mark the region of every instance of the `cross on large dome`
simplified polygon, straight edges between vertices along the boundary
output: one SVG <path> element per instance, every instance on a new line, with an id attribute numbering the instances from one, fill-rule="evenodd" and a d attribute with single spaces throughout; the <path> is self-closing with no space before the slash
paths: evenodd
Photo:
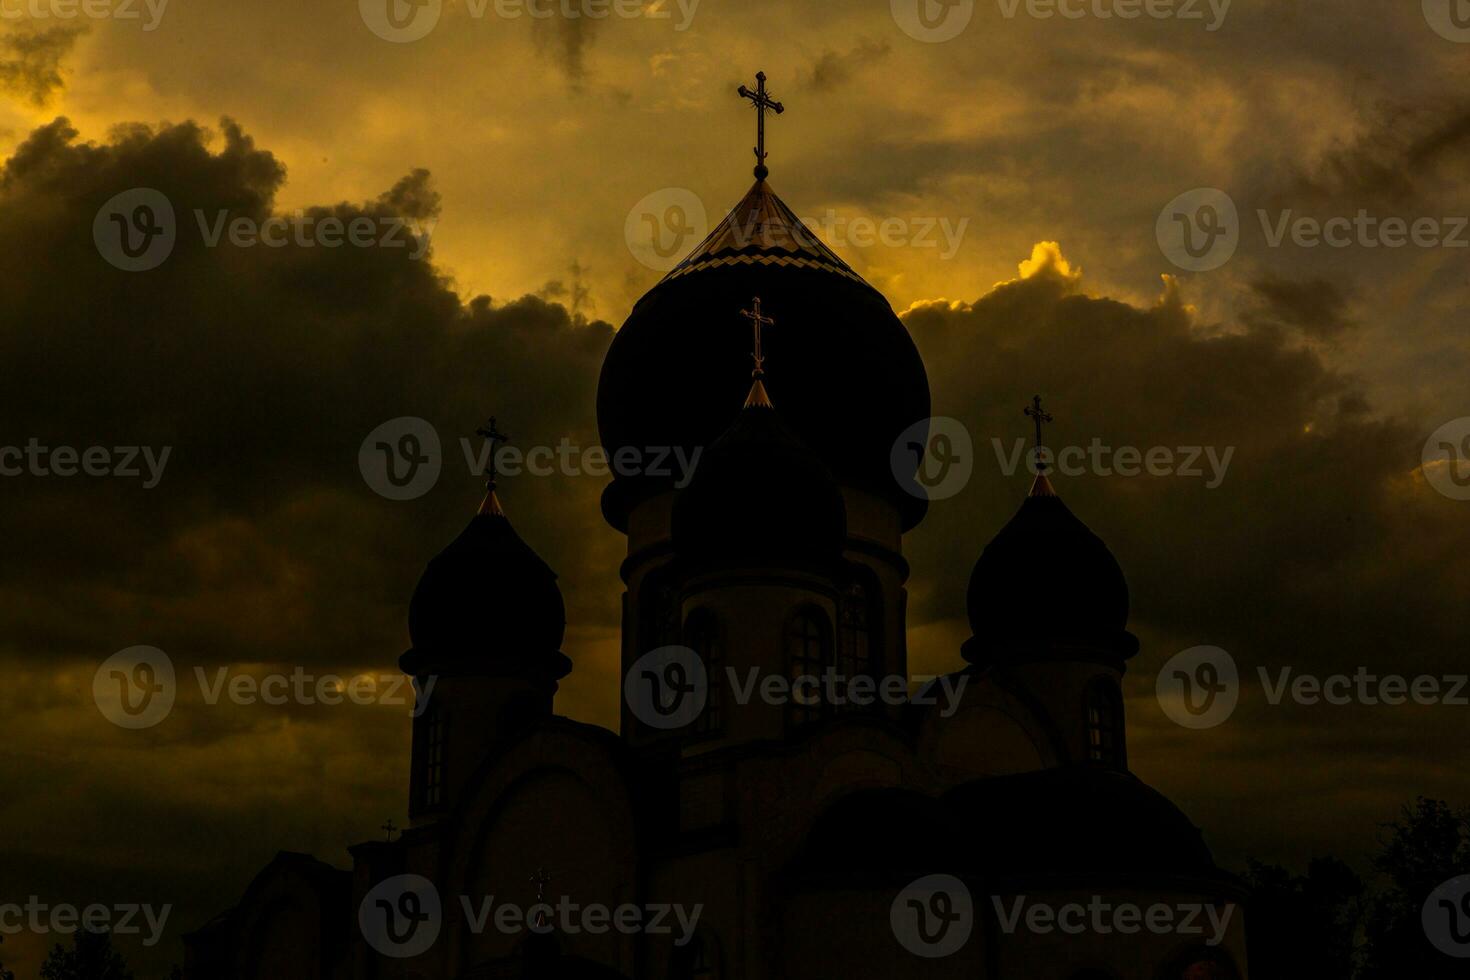
<path id="1" fill-rule="evenodd" d="M 889 454 L 899 434 L 931 413 L 926 372 L 914 343 L 885 298 L 804 225 L 762 177 L 711 234 L 637 303 L 608 350 L 599 384 L 597 410 L 602 443 L 611 455 L 621 448 L 704 450 L 732 425 L 749 383 L 749 326 L 738 313 L 757 294 L 780 322 L 762 338 L 772 365 L 764 381 L 786 425 L 825 462 L 842 485 L 874 493 L 898 506 L 905 531 L 921 520 L 926 503 L 906 492 L 892 473 Z M 629 513 L 640 501 L 672 487 L 671 477 L 618 475 L 603 497 L 603 513 L 614 527 L 626 531 Z"/>

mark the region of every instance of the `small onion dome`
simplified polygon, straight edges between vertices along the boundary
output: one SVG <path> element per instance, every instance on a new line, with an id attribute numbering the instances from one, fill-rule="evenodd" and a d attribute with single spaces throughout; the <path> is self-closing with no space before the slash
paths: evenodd
<path id="1" fill-rule="evenodd" d="M 782 422 L 775 410 L 753 397 L 734 422 L 697 462 L 693 478 L 675 499 L 672 515 L 672 539 L 676 556 L 695 565 L 825 568 L 841 559 L 846 539 L 846 516 L 843 495 L 830 471 Z"/>
<path id="2" fill-rule="evenodd" d="M 1130 600 L 1124 574 L 1108 547 L 1067 508 L 1044 475 L 1039 475 L 1021 508 L 986 547 L 975 566 L 968 586 L 967 605 L 973 637 L 964 647 L 965 659 L 977 664 L 1026 658 L 1051 646 L 1086 647 L 1112 659 L 1126 659 L 1138 651 L 1137 639 L 1126 631 Z"/>
<path id="3" fill-rule="evenodd" d="M 565 607 L 555 574 L 513 529 L 492 493 L 461 534 L 428 563 L 409 605 L 409 629 L 413 647 L 399 661 L 405 673 L 519 674 L 531 670 L 556 680 L 570 671 L 570 662 L 559 650 L 565 631 Z"/>

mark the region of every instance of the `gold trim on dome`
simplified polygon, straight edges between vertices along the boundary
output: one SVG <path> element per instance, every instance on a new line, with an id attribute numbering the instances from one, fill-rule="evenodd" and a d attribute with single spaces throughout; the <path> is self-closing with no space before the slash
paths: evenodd
<path id="1" fill-rule="evenodd" d="M 834 273 L 867 286 L 865 281 L 844 262 L 779 199 L 764 180 L 758 180 L 745 197 L 705 239 L 678 265 L 666 275 L 665 282 L 704 269 L 738 265 L 759 265 L 816 269 Z"/>

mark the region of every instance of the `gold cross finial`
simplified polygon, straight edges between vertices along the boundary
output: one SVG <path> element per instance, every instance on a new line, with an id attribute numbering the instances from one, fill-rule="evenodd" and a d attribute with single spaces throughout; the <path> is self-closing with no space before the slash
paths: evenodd
<path id="1" fill-rule="evenodd" d="M 773 111 L 778 115 L 784 113 L 784 104 L 773 99 L 765 89 L 766 77 L 764 71 L 756 73 L 757 87 L 754 91 L 742 84 L 738 89 L 738 94 L 742 97 L 750 100 L 756 109 L 758 118 L 756 155 L 757 163 L 754 173 L 758 180 L 764 180 L 769 172 L 765 164 L 767 154 L 765 148 L 765 112 Z"/>
<path id="2" fill-rule="evenodd" d="M 752 321 L 754 340 L 753 358 L 754 366 L 752 373 L 753 382 L 744 407 L 761 407 L 768 408 L 773 407 L 763 385 L 763 367 L 764 359 L 762 347 L 762 326 L 774 326 L 775 320 L 762 312 L 762 300 L 757 296 L 752 299 L 753 309 L 740 311 L 742 316 Z"/>
<path id="3" fill-rule="evenodd" d="M 505 445 L 510 437 L 498 430 L 497 417 L 491 416 L 486 424 L 477 429 L 476 433 L 487 440 L 488 446 L 484 475 L 487 479 L 485 487 L 486 493 L 479 510 L 479 514 L 504 516 L 496 491 L 498 483 L 497 479 L 496 460 L 497 441 Z"/>
<path id="4" fill-rule="evenodd" d="M 1046 475 L 1046 463 L 1042 453 L 1042 424 L 1055 421 L 1053 416 L 1042 409 L 1041 395 L 1034 395 L 1031 406 L 1024 409 L 1022 413 L 1033 420 L 1036 432 L 1035 450 L 1036 477 L 1029 496 L 1044 497 L 1054 497 L 1056 494 Z"/>

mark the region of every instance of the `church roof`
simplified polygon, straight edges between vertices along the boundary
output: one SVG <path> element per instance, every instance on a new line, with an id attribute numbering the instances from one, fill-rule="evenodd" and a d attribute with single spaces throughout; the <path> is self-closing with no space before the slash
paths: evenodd
<path id="1" fill-rule="evenodd" d="M 818 269 L 836 274 L 866 285 L 865 281 L 820 240 L 773 191 L 764 179 L 758 179 L 747 194 L 699 246 L 666 276 L 664 282 L 704 269 L 735 265 L 760 265 Z"/>

